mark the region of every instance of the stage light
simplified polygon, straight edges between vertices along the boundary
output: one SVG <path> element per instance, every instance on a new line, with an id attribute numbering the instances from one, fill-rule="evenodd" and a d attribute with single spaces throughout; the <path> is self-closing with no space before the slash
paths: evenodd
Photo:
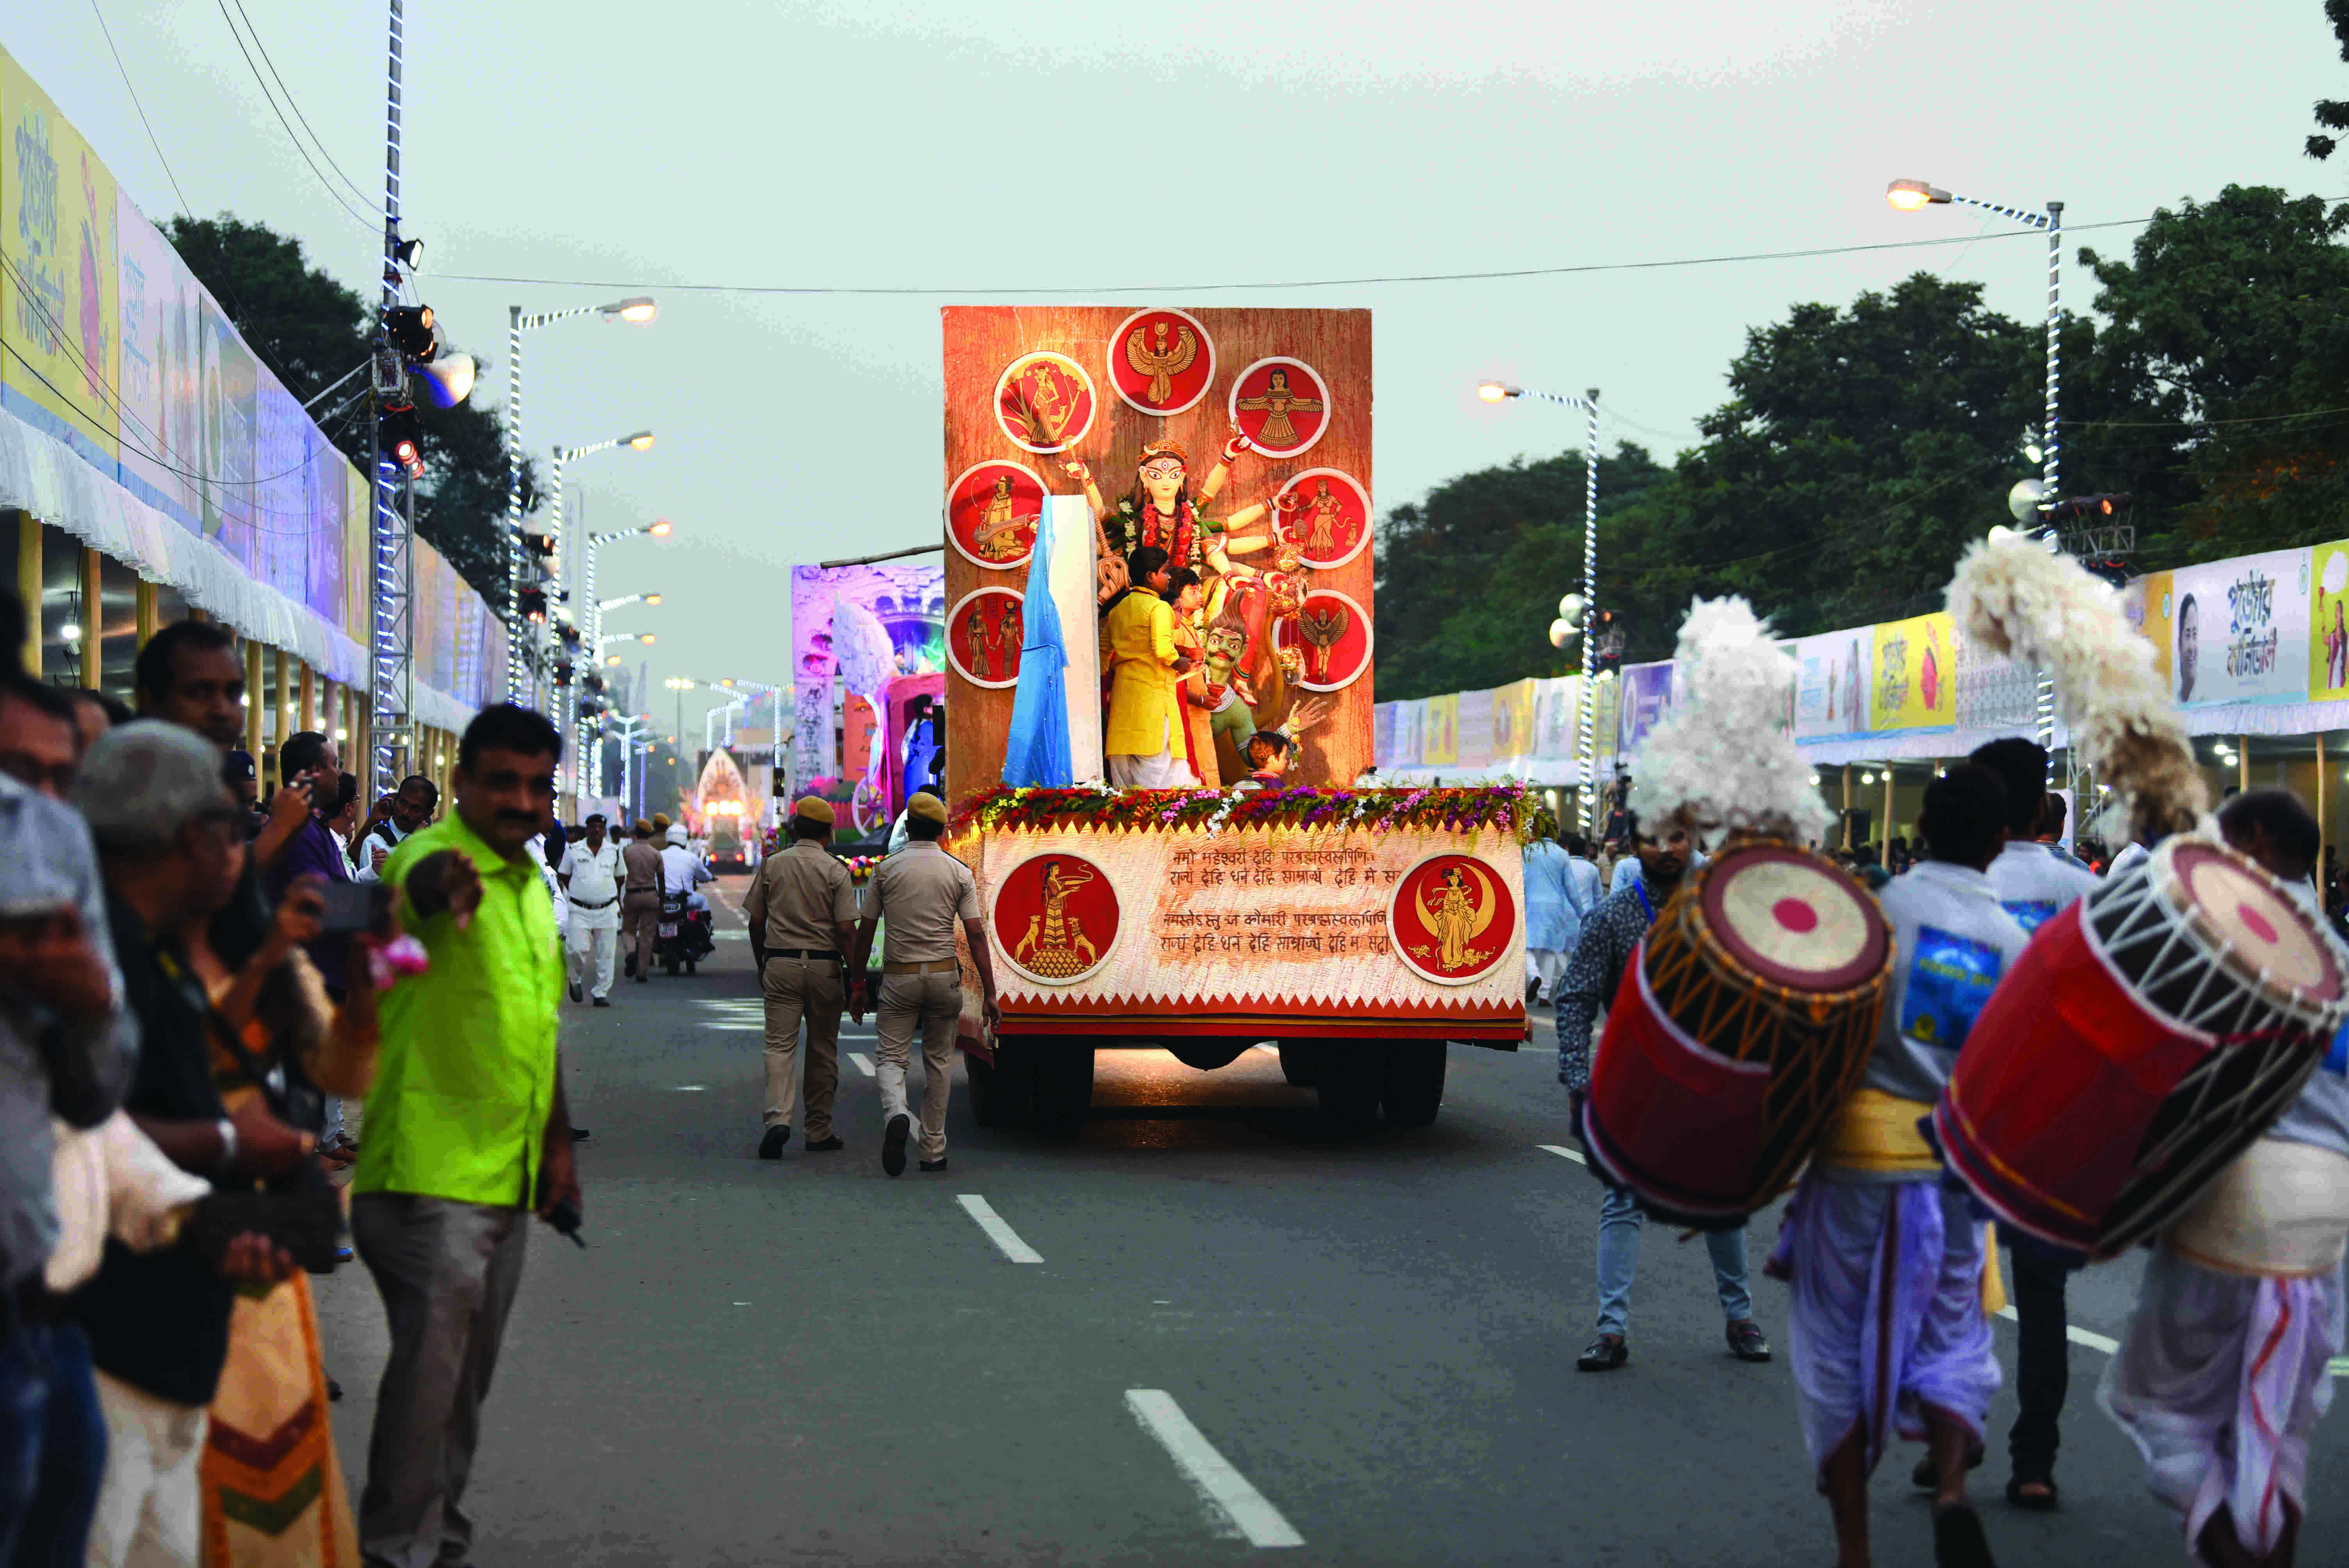
<path id="1" fill-rule="evenodd" d="M 393 255 L 396 262 L 403 268 L 411 273 L 420 270 L 421 257 L 424 251 L 424 242 L 419 239 L 412 238 L 401 242 L 394 247 Z"/>
<path id="2" fill-rule="evenodd" d="M 543 624 L 546 617 L 547 605 L 546 595 L 542 589 L 525 588 L 519 593 L 519 603 L 524 620 L 533 624 Z"/>
<path id="3" fill-rule="evenodd" d="M 385 334 L 394 348 L 410 360 L 421 360 L 431 354 L 435 346 L 433 329 L 434 313 L 429 305 L 393 307 L 385 311 L 383 318 Z"/>
<path id="4" fill-rule="evenodd" d="M 413 384 L 419 387 L 426 401 L 437 408 L 452 408 L 464 402 L 474 387 L 478 372 L 477 363 L 471 355 L 458 353 L 445 355 L 428 363 L 413 367 L 416 373 Z"/>
<path id="5" fill-rule="evenodd" d="M 378 416 L 378 438 L 381 450 L 413 476 L 420 475 L 423 468 L 420 453 L 421 429 L 420 421 L 412 405 L 382 407 Z"/>

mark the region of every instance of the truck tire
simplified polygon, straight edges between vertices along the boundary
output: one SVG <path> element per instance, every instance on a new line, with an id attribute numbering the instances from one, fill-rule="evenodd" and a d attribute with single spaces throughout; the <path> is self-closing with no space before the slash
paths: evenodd
<path id="1" fill-rule="evenodd" d="M 1028 1119 L 1033 1066 L 1033 1047 L 1026 1041 L 997 1039 L 992 1064 L 974 1055 L 966 1057 L 974 1117 L 980 1127 L 1008 1129 L 1020 1126 Z"/>
<path id="2" fill-rule="evenodd" d="M 1387 1045 L 1377 1041 L 1350 1041 L 1322 1047 L 1314 1077 L 1322 1119 L 1331 1133 L 1343 1137 L 1361 1136 L 1376 1129 L 1386 1075 Z"/>
<path id="3" fill-rule="evenodd" d="M 1165 1048 L 1178 1060 L 1195 1070 L 1212 1071 L 1230 1065 L 1251 1047 L 1246 1043 L 1227 1043 L 1199 1041 L 1174 1041 L 1166 1043 Z"/>
<path id="4" fill-rule="evenodd" d="M 1313 1043 L 1301 1041 L 1283 1041 L 1278 1044 L 1279 1061 L 1285 1079 L 1292 1087 L 1314 1088 L 1319 1058 L 1318 1048 Z"/>
<path id="5" fill-rule="evenodd" d="M 1095 1053 L 1092 1045 L 1050 1040 L 1035 1042 L 1030 1118 L 1031 1129 L 1050 1138 L 1071 1139 L 1078 1133 L 1091 1103 Z"/>
<path id="6" fill-rule="evenodd" d="M 1386 1122 L 1392 1127 L 1413 1129 L 1428 1127 L 1436 1118 L 1444 1091 L 1448 1043 L 1440 1041 L 1396 1041 L 1389 1043 L 1381 1095 Z"/>

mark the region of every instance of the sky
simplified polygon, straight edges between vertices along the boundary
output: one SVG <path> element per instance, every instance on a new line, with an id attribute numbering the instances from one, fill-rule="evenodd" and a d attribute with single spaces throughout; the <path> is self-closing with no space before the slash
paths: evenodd
<path id="1" fill-rule="evenodd" d="M 855 5 L 409 0 L 403 228 L 428 244 L 420 292 L 502 395 L 506 306 L 543 310 L 653 293 L 661 315 L 644 329 L 585 318 L 533 333 L 526 347 L 525 443 L 536 453 L 652 428 L 656 447 L 583 460 L 567 491 L 571 520 L 599 531 L 667 517 L 674 534 L 604 550 L 601 593 L 662 592 L 663 605 L 613 612 L 606 629 L 654 632 L 649 677 L 788 679 L 790 566 L 937 541 L 942 475 L 938 306 L 1043 288 L 1057 302 L 1371 308 L 1374 314 L 1376 508 L 1382 513 L 1461 472 L 1579 445 L 1579 420 L 1562 408 L 1477 401 L 1481 378 L 1602 395 L 1608 433 L 1667 455 L 1692 443 L 1747 334 L 1809 300 L 1839 304 L 1920 269 L 1983 283 L 1992 306 L 2031 322 L 2044 315 L 2044 242 L 1963 207 L 1899 214 L 1882 200 L 1887 180 L 1909 176 L 2009 206 L 2067 205 L 2066 307 L 2093 308 L 2078 244 L 2125 254 L 2134 228 L 2087 231 L 2241 182 L 2349 194 L 2349 157 L 2321 166 L 2300 156 L 2313 99 L 2349 91 L 2319 0 L 2213 7 L 2163 0 L 1870 4 L 1857 0 L 1649 0 L 1640 5 L 1193 0 L 1192 4 L 864 0 Z M 302 237 L 315 262 L 371 297 L 379 240 L 386 6 L 348 0 L 57 0 L 0 16 L 0 41 L 61 106 L 148 214 L 227 211 Z M 1231 290 L 1199 285 L 1602 265 L 1926 240 L 1957 243 L 1782 260 L 1504 279 Z M 223 20 L 241 5 L 302 111 L 367 204 L 300 159 Z M 707 284 L 954 290 L 888 296 L 700 291 Z"/>

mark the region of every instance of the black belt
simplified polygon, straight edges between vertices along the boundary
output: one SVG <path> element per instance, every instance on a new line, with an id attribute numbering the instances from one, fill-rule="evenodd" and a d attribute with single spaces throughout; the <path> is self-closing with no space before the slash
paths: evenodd
<path id="1" fill-rule="evenodd" d="M 810 950 L 766 949 L 767 956 L 794 958 L 813 961 L 827 960 L 836 962 L 841 961 L 841 954 L 832 950 Z"/>
<path id="2" fill-rule="evenodd" d="M 588 903 L 575 899 L 568 900 L 574 909 L 593 911 L 611 907 L 619 902 L 617 896 L 599 903 Z"/>

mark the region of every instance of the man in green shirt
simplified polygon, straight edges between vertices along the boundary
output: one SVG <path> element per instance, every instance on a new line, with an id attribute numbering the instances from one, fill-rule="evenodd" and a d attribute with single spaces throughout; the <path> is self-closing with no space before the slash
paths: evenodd
<path id="1" fill-rule="evenodd" d="M 481 711 L 463 733 L 453 779 L 454 814 L 405 840 L 387 861 L 381 879 L 396 890 L 400 923 L 427 947 L 430 969 L 396 984 L 381 1001 L 382 1040 L 352 1192 L 353 1239 L 384 1300 L 392 1336 L 371 1438 L 357 1523 L 367 1568 L 418 1568 L 469 1563 L 471 1524 L 459 1506 L 471 1467 L 481 1408 L 522 1272 L 528 1214 L 574 1225 L 581 1200 L 559 1070 L 555 1033 L 564 971 L 549 892 L 526 847 L 552 810 L 561 737 L 543 715 L 503 704 Z"/>

